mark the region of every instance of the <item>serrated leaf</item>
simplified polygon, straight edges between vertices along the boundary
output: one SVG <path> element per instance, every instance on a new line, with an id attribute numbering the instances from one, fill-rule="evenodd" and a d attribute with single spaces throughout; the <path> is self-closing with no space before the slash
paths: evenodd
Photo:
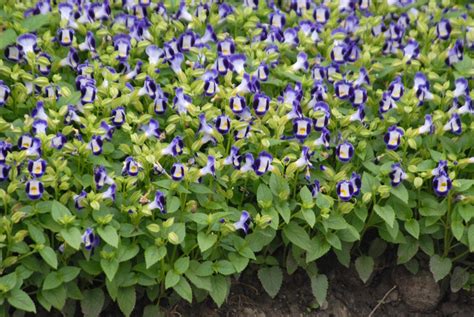
<path id="1" fill-rule="evenodd" d="M 363 255 L 357 258 L 355 262 L 355 266 L 356 270 L 357 271 L 359 276 L 364 283 L 366 283 L 370 277 L 373 271 L 374 267 L 374 261 L 372 257 Z"/>
<path id="2" fill-rule="evenodd" d="M 63 279 L 61 275 L 57 272 L 53 271 L 48 274 L 44 280 L 43 285 L 43 290 L 48 290 L 57 288 L 59 286 L 63 283 Z"/>
<path id="3" fill-rule="evenodd" d="M 0 33 L 0 50 L 4 49 L 6 47 L 11 44 L 15 43 L 17 36 L 16 32 L 12 29 L 6 29 L 6 30 Z"/>
<path id="4" fill-rule="evenodd" d="M 52 19 L 52 13 L 47 13 L 49 14 L 45 14 L 33 15 L 25 19 L 20 23 L 21 27 L 26 29 L 27 32 L 29 32 L 37 30 L 43 26 L 49 24 Z"/>
<path id="5" fill-rule="evenodd" d="M 67 216 L 71 216 L 71 213 L 68 208 L 59 202 L 57 201 L 53 201 L 51 205 L 51 215 L 54 220 L 58 223 L 60 223 L 60 221 L 62 218 Z"/>
<path id="6" fill-rule="evenodd" d="M 262 183 L 261 182 L 257 190 L 257 201 L 260 205 L 271 204 L 271 203 L 273 200 L 273 195 L 269 187 L 266 185 Z"/>
<path id="7" fill-rule="evenodd" d="M 418 221 L 414 219 L 408 219 L 404 224 L 406 229 L 408 233 L 416 239 L 420 238 L 419 237 L 420 229 Z"/>
<path id="8" fill-rule="evenodd" d="M 66 302 L 66 298 L 67 296 L 65 287 L 62 285 L 54 289 L 42 291 L 42 293 L 44 297 L 52 306 L 61 311 L 64 306 Z"/>
<path id="9" fill-rule="evenodd" d="M 36 313 L 36 308 L 34 303 L 28 294 L 22 290 L 18 289 L 13 289 L 9 294 L 7 299 L 8 299 L 9 304 L 18 309 L 23 311 Z"/>
<path id="10" fill-rule="evenodd" d="M 165 279 L 165 288 L 167 289 L 173 287 L 179 282 L 180 276 L 172 270 L 171 270 L 167 272 Z"/>
<path id="11" fill-rule="evenodd" d="M 58 262 L 56 253 L 54 251 L 51 247 L 47 246 L 44 247 L 44 248 L 39 251 L 39 253 L 46 263 L 52 267 L 52 268 L 57 269 Z"/>
<path id="12" fill-rule="evenodd" d="M 150 245 L 145 251 L 145 259 L 146 267 L 147 269 L 159 261 L 166 256 L 167 251 L 166 247 L 163 246 L 159 248 L 154 245 Z"/>
<path id="13" fill-rule="evenodd" d="M 209 293 L 211 297 L 214 301 L 219 308 L 224 302 L 229 292 L 229 284 L 226 278 L 222 276 L 218 275 L 216 275 L 211 277 L 212 290 Z"/>
<path id="14" fill-rule="evenodd" d="M 111 281 L 113 281 L 119 267 L 119 263 L 117 259 L 105 260 L 107 259 L 101 259 L 100 264 L 102 268 L 102 269 L 106 275 L 108 280 Z"/>
<path id="15" fill-rule="evenodd" d="M 398 245 L 397 256 L 397 264 L 403 264 L 407 262 L 413 258 L 416 254 L 417 253 L 419 248 L 419 244 L 418 241 L 413 238 L 409 237 L 407 237 L 407 243 L 403 243 Z"/>
<path id="16" fill-rule="evenodd" d="M 59 232 L 69 246 L 77 250 L 79 250 L 82 242 L 82 237 L 81 233 L 78 228 L 74 227 L 69 227 L 71 228 L 63 229 Z"/>
<path id="17" fill-rule="evenodd" d="M 178 259 L 177 259 L 174 264 L 174 270 L 179 274 L 183 274 L 188 270 L 190 262 L 190 258 L 188 257 L 182 257 Z"/>
<path id="18" fill-rule="evenodd" d="M 448 275 L 452 267 L 452 263 L 451 259 L 447 258 L 444 258 L 436 254 L 430 258 L 429 264 L 430 270 L 431 271 L 436 282 L 440 281 L 442 279 Z"/>
<path id="19" fill-rule="evenodd" d="M 85 290 L 83 294 L 85 296 L 81 302 L 81 310 L 85 317 L 95 317 L 99 316 L 102 310 L 104 303 L 104 299 L 105 299 L 103 291 L 99 288 L 95 288 L 97 289 Z"/>
<path id="20" fill-rule="evenodd" d="M 319 306 L 323 306 L 326 300 L 328 288 L 328 280 L 326 275 L 322 274 L 318 274 L 318 275 L 310 277 L 312 293 L 319 305 Z"/>
<path id="21" fill-rule="evenodd" d="M 204 252 L 211 248 L 217 241 L 217 235 L 213 233 L 208 234 L 202 231 L 198 233 L 197 237 L 198 245 L 202 253 L 203 252 Z"/>
<path id="22" fill-rule="evenodd" d="M 409 194 L 407 190 L 403 184 L 400 184 L 400 185 L 396 187 L 392 187 L 391 192 L 394 195 L 406 204 L 408 204 L 409 198 Z"/>
<path id="23" fill-rule="evenodd" d="M 305 220 L 310 227 L 313 228 L 316 222 L 316 217 L 315 213 L 313 209 L 302 209 L 301 212 Z"/>
<path id="24" fill-rule="evenodd" d="M 291 211 L 287 202 L 277 201 L 276 201 L 274 205 L 274 207 L 278 212 L 284 221 L 284 222 L 288 224 L 290 222 L 291 216 Z"/>
<path id="25" fill-rule="evenodd" d="M 189 190 L 197 194 L 214 194 L 214 192 L 209 188 L 202 184 L 194 183 L 193 183 L 189 185 Z"/>
<path id="26" fill-rule="evenodd" d="M 80 273 L 81 269 L 77 267 L 69 266 L 65 266 L 60 269 L 59 272 L 64 282 L 67 283 L 75 279 Z"/>
<path id="27" fill-rule="evenodd" d="M 135 287 L 131 286 L 133 287 L 120 288 L 120 290 L 117 295 L 117 299 L 118 305 L 122 313 L 127 317 L 131 315 L 135 306 L 136 300 L 136 296 Z"/>
<path id="28" fill-rule="evenodd" d="M 395 213 L 392 207 L 387 205 L 383 206 L 378 205 L 374 205 L 374 210 L 378 216 L 379 216 L 386 222 L 389 227 L 393 228 L 395 220 Z"/>
<path id="29" fill-rule="evenodd" d="M 166 209 L 168 213 L 173 213 L 177 211 L 180 207 L 180 205 L 181 203 L 179 198 L 175 196 L 174 196 L 167 200 L 167 207 Z"/>
<path id="30" fill-rule="evenodd" d="M 273 266 L 271 267 L 266 267 L 258 269 L 258 277 L 263 287 L 270 297 L 274 298 L 278 293 L 281 287 L 283 279 L 283 275 L 281 269 L 277 266 Z"/>
<path id="31" fill-rule="evenodd" d="M 294 222 L 291 222 L 291 223 L 284 227 L 283 229 L 283 233 L 288 240 L 292 243 L 301 248 L 308 251 L 312 249 L 311 241 L 309 237 L 307 232 L 301 227 Z"/>
<path id="32" fill-rule="evenodd" d="M 192 303 L 192 291 L 191 287 L 188 282 L 184 276 L 181 276 L 179 281 L 173 288 L 181 297 L 190 303 Z"/>
<path id="33" fill-rule="evenodd" d="M 469 280 L 469 272 L 464 268 L 458 266 L 454 268 L 452 275 L 451 274 L 450 287 L 452 292 L 455 293 L 462 289 L 466 284 Z"/>
<path id="34" fill-rule="evenodd" d="M 106 225 L 105 227 L 99 227 L 97 228 L 97 232 L 102 239 L 108 244 L 116 248 L 118 247 L 119 239 L 119 237 L 117 231 L 114 227 L 110 225 Z"/>

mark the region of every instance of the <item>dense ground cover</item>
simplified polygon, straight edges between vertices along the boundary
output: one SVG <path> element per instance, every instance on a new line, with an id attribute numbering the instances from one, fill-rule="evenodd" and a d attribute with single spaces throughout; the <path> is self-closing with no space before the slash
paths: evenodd
<path id="1" fill-rule="evenodd" d="M 333 253 L 342 266 L 353 266 L 364 283 L 370 280 L 379 257 L 396 249 L 395 262 L 414 274 L 427 266 L 436 282 L 449 284 L 451 292 L 472 288 L 474 239 L 474 136 L 472 91 L 474 35 L 473 7 L 467 4 L 448 1 L 311 1 L 177 2 L 151 3 L 147 1 L 65 1 L 57 4 L 49 1 L 8 1 L 0 10 L 0 198 L 1 217 L 0 238 L 0 312 L 6 316 L 16 309 L 24 311 L 77 309 L 88 315 L 98 315 L 107 304 L 114 301 L 125 315 L 130 315 L 138 302 L 169 306 L 180 298 L 192 303 L 211 298 L 219 307 L 227 298 L 232 280 L 252 264 L 265 291 L 272 297 L 278 295 L 284 273 L 306 272 L 315 301 L 312 307 L 327 306 L 328 278 L 316 260 Z"/>

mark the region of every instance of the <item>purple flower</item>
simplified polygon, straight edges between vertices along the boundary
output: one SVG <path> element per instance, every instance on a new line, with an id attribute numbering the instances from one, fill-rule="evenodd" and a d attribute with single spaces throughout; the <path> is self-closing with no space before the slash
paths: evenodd
<path id="1" fill-rule="evenodd" d="M 391 180 L 391 184 L 393 187 L 397 187 L 400 183 L 408 177 L 406 173 L 403 170 L 400 163 L 394 163 L 396 164 L 392 164 L 391 168 L 392 168 L 389 174 L 390 180 Z"/>
<path id="2" fill-rule="evenodd" d="M 443 19 L 439 20 L 441 21 L 437 24 L 436 29 L 437 37 L 440 39 L 445 40 L 449 39 L 451 32 L 452 28 L 450 23 L 448 19 L 443 18 Z"/>
<path id="3" fill-rule="evenodd" d="M 281 29 L 285 26 L 286 22 L 286 18 L 285 14 L 278 10 L 277 10 L 273 12 L 272 12 L 269 17 L 270 25 Z"/>
<path id="4" fill-rule="evenodd" d="M 114 182 L 113 184 L 109 186 L 107 190 L 102 194 L 102 199 L 112 199 L 110 200 L 115 201 L 116 195 L 116 185 Z"/>
<path id="5" fill-rule="evenodd" d="M 0 107 L 4 106 L 9 96 L 11 91 L 9 87 L 1 80 L 0 81 Z"/>
<path id="6" fill-rule="evenodd" d="M 69 28 L 63 29 L 64 28 L 59 28 L 57 31 L 56 38 L 60 45 L 63 46 L 70 46 L 74 40 L 74 35 L 75 33 L 73 29 L 67 29 Z"/>
<path id="7" fill-rule="evenodd" d="M 111 113 L 112 121 L 113 125 L 117 127 L 121 127 L 126 121 L 125 107 L 118 107 L 114 109 L 113 109 Z"/>
<path id="8" fill-rule="evenodd" d="M 97 89 L 95 85 L 93 83 L 89 82 L 88 83 L 81 87 L 80 92 L 81 90 L 81 100 L 82 104 L 93 103 L 96 99 Z"/>
<path id="9" fill-rule="evenodd" d="M 336 148 L 336 152 L 335 152 L 338 159 L 340 161 L 344 163 L 349 162 L 352 158 L 354 154 L 354 147 L 350 142 L 346 141 L 342 143 L 338 144 Z"/>
<path id="10" fill-rule="evenodd" d="M 146 133 L 144 134 L 148 137 L 154 136 L 155 138 L 159 138 L 160 136 L 159 126 L 159 122 L 154 119 L 150 119 L 149 123 L 147 125 L 143 125 L 142 128 L 142 130 Z"/>
<path id="11" fill-rule="evenodd" d="M 191 104 L 192 100 L 190 96 L 185 94 L 183 88 L 180 87 L 175 89 L 175 96 L 173 100 L 173 104 L 174 104 L 173 108 L 175 108 L 179 115 L 187 112 L 188 109 Z"/>
<path id="12" fill-rule="evenodd" d="M 418 42 L 412 39 L 409 39 L 407 43 L 404 47 L 403 49 L 404 55 L 407 59 L 408 57 L 408 63 L 411 59 L 419 57 L 418 56 L 420 51 Z"/>
<path id="13" fill-rule="evenodd" d="M 182 180 L 184 178 L 185 174 L 185 172 L 184 165 L 180 163 L 174 163 L 171 168 L 170 173 L 173 180 L 178 181 Z"/>
<path id="14" fill-rule="evenodd" d="M 232 165 L 235 169 L 239 169 L 241 165 L 242 158 L 239 154 L 239 148 L 235 147 L 237 146 L 232 146 L 230 150 L 230 154 L 224 160 L 224 165 Z"/>
<path id="15" fill-rule="evenodd" d="M 92 250 L 100 244 L 100 240 L 99 236 L 95 235 L 93 229 L 91 228 L 87 228 L 82 236 L 82 239 L 85 249 L 90 251 L 91 250 Z"/>
<path id="16" fill-rule="evenodd" d="M 44 187 L 42 182 L 36 179 L 32 179 L 32 180 L 27 181 L 25 189 L 29 199 L 34 200 L 40 199 L 42 196 L 44 191 Z"/>
<path id="17" fill-rule="evenodd" d="M 312 163 L 310 162 L 311 156 L 315 153 L 311 151 L 310 152 L 310 148 L 306 146 L 303 146 L 301 154 L 299 158 L 295 161 L 295 165 L 297 168 L 306 167 L 312 167 Z"/>
<path id="18" fill-rule="evenodd" d="M 8 180 L 9 176 L 9 173 L 11 169 L 11 166 L 8 165 L 3 162 L 0 162 L 0 181 L 3 181 Z"/>
<path id="19" fill-rule="evenodd" d="M 349 201 L 352 197 L 354 193 L 354 186 L 352 182 L 347 180 L 344 180 L 337 183 L 336 190 L 338 197 L 343 201 Z"/>
<path id="20" fill-rule="evenodd" d="M 295 118 L 293 121 L 293 133 L 296 138 L 302 141 L 310 134 L 311 130 L 311 123 L 312 123 L 311 119 L 307 118 Z"/>
<path id="21" fill-rule="evenodd" d="M 94 180 L 96 187 L 97 191 L 98 190 L 102 189 L 105 185 L 106 184 L 112 185 L 114 182 L 112 178 L 108 176 L 107 172 L 104 166 L 98 165 L 94 170 Z"/>
<path id="22" fill-rule="evenodd" d="M 384 142 L 386 143 L 387 149 L 392 150 L 397 150 L 401 142 L 401 138 L 404 134 L 403 130 L 395 125 L 389 127 L 388 131 L 384 136 Z"/>
<path id="23" fill-rule="evenodd" d="M 154 66 L 157 65 L 160 58 L 164 57 L 164 51 L 160 48 L 155 45 L 148 45 L 145 51 L 148 57 L 149 64 Z"/>
<path id="24" fill-rule="evenodd" d="M 28 165 L 28 170 L 32 177 L 37 178 L 39 178 L 44 175 L 44 174 L 46 170 L 46 161 L 42 159 L 39 159 L 35 160 L 29 160 Z"/>
<path id="25" fill-rule="evenodd" d="M 51 147 L 52 147 L 59 150 L 62 149 L 67 140 L 66 141 L 66 137 L 61 133 L 57 133 L 56 136 L 51 139 Z"/>
<path id="26" fill-rule="evenodd" d="M 39 50 L 37 46 L 37 38 L 35 34 L 28 33 L 26 34 L 19 35 L 16 41 L 19 49 L 23 52 L 21 53 L 26 56 L 29 52 L 34 53 L 35 53 Z"/>
<path id="27" fill-rule="evenodd" d="M 253 102 L 253 107 L 256 115 L 259 116 L 264 116 L 270 108 L 270 97 L 267 96 L 263 93 L 258 93 L 254 95 Z"/>
<path id="28" fill-rule="evenodd" d="M 37 56 L 46 58 L 49 62 L 51 64 L 47 65 L 44 65 L 39 63 L 37 64 L 37 68 L 40 74 L 46 76 L 50 74 L 51 68 L 52 59 L 50 55 L 46 53 L 41 53 Z"/>
<path id="29" fill-rule="evenodd" d="M 309 66 L 307 53 L 301 52 L 299 53 L 298 53 L 296 62 L 292 65 L 291 65 L 290 69 L 295 72 L 300 70 L 307 71 Z"/>
<path id="30" fill-rule="evenodd" d="M 122 173 L 123 175 L 136 176 L 137 176 L 142 167 L 141 164 L 136 161 L 135 161 L 133 157 L 130 156 L 126 158 L 123 164 Z"/>
<path id="31" fill-rule="evenodd" d="M 393 100 L 398 101 L 400 100 L 404 93 L 404 86 L 403 84 L 400 76 L 397 76 L 394 81 L 391 82 L 389 86 L 388 91 L 390 95 Z"/>
<path id="32" fill-rule="evenodd" d="M 209 155 L 205 166 L 199 170 L 199 176 L 200 178 L 204 176 L 209 174 L 215 177 L 215 160 L 214 156 L 210 155 Z"/>
<path id="33" fill-rule="evenodd" d="M 225 40 L 221 41 L 218 42 L 217 46 L 217 50 L 219 54 L 222 54 L 222 56 L 229 56 L 235 53 L 235 46 L 234 41 L 230 38 L 226 38 Z"/>
<path id="34" fill-rule="evenodd" d="M 449 49 L 448 53 L 448 57 L 446 58 L 445 63 L 449 66 L 451 66 L 458 62 L 463 60 L 464 46 L 463 41 L 459 39 L 458 39 L 453 46 Z"/>
<path id="35" fill-rule="evenodd" d="M 351 83 L 346 80 L 342 80 L 335 83 L 334 87 L 335 93 L 338 98 L 342 100 L 346 100 L 351 98 L 354 94 L 354 90 Z"/>
<path id="36" fill-rule="evenodd" d="M 462 128 L 461 121 L 460 117 L 458 113 L 453 113 L 450 119 L 444 126 L 444 131 L 449 131 L 454 134 L 459 135 L 462 133 Z"/>
<path id="37" fill-rule="evenodd" d="M 12 144 L 8 143 L 10 142 L 2 141 L 0 139 L 0 163 L 4 163 L 8 154 L 8 153 L 12 151 Z"/>
<path id="38" fill-rule="evenodd" d="M 102 152 L 103 140 L 101 136 L 99 135 L 93 135 L 90 142 L 88 143 L 88 147 L 92 152 L 95 155 L 100 155 Z"/>
<path id="39" fill-rule="evenodd" d="M 468 80 L 463 77 L 459 77 L 461 78 L 456 79 L 455 84 L 455 89 L 453 93 L 454 97 L 457 98 L 463 96 L 468 96 L 469 94 L 469 89 Z"/>
<path id="40" fill-rule="evenodd" d="M 73 196 L 74 204 L 76 209 L 79 210 L 83 209 L 85 207 L 83 204 L 84 201 L 87 196 L 87 192 L 84 190 L 82 190 L 81 193 L 77 194 Z"/>
<path id="41" fill-rule="evenodd" d="M 239 95 L 237 95 L 230 98 L 229 103 L 230 108 L 234 114 L 241 114 L 247 106 L 246 103 L 245 98 Z"/>
<path id="42" fill-rule="evenodd" d="M 128 60 L 129 55 L 131 47 L 130 39 L 131 41 L 131 39 L 129 35 L 125 34 L 121 34 L 114 36 L 113 41 L 115 50 L 119 53 L 117 59 L 121 61 L 125 61 Z"/>
<path id="43" fill-rule="evenodd" d="M 231 125 L 231 121 L 229 117 L 225 115 L 221 115 L 216 118 L 216 120 L 215 125 L 218 132 L 224 135 L 228 133 L 230 129 Z"/>
<path id="44" fill-rule="evenodd" d="M 356 86 L 353 91 L 353 93 L 350 98 L 350 100 L 352 103 L 354 107 L 356 107 L 362 105 L 366 103 L 368 98 L 366 89 L 358 86 Z"/>
<path id="45" fill-rule="evenodd" d="M 353 187 L 354 191 L 352 195 L 355 196 L 359 195 L 361 188 L 362 183 L 361 176 L 358 174 L 354 172 L 353 172 L 351 176 L 351 177 L 350 181 Z"/>
<path id="46" fill-rule="evenodd" d="M 185 31 L 187 32 L 182 33 L 178 39 L 178 44 L 177 44 L 179 52 L 189 52 L 194 45 L 196 40 L 196 36 L 194 32 L 190 31 Z"/>
<path id="47" fill-rule="evenodd" d="M 242 211 L 239 221 L 235 222 L 234 225 L 235 230 L 243 230 L 245 234 L 247 234 L 249 229 L 249 223 L 252 221 L 248 212 L 244 210 L 245 211 Z"/>
<path id="48" fill-rule="evenodd" d="M 314 11 L 313 12 L 313 17 L 317 23 L 325 25 L 329 19 L 330 15 L 330 11 L 329 8 L 323 5 L 316 7 Z"/>
<path id="49" fill-rule="evenodd" d="M 162 150 L 162 155 L 171 155 L 175 157 L 182 154 L 183 153 L 184 143 L 182 137 L 178 136 L 176 136 L 171 142 L 168 146 L 163 149 Z"/>
<path id="50" fill-rule="evenodd" d="M 264 174 L 268 171 L 272 171 L 273 169 L 272 163 L 273 159 L 273 156 L 269 153 L 265 151 L 261 151 L 255 160 L 253 164 L 253 168 L 255 172 L 258 176 L 260 176 Z"/>
<path id="51" fill-rule="evenodd" d="M 22 52 L 18 45 L 8 45 L 5 49 L 4 54 L 6 59 L 10 61 L 15 63 L 19 62 L 22 58 Z"/>
<path id="52" fill-rule="evenodd" d="M 443 171 L 443 172 L 434 177 L 432 185 L 435 192 L 437 196 L 443 197 L 447 196 L 447 195 L 450 190 L 452 186 L 452 182 L 448 175 L 448 174 Z"/>
<path id="53" fill-rule="evenodd" d="M 166 208 L 166 199 L 164 193 L 160 191 L 156 191 L 155 196 L 153 201 L 148 204 L 148 207 L 150 210 L 159 209 L 162 214 L 166 214 L 167 213 Z"/>
<path id="54" fill-rule="evenodd" d="M 79 61 L 79 56 L 76 49 L 72 47 L 70 47 L 68 54 L 65 58 L 60 61 L 60 65 L 63 66 L 68 66 L 72 68 L 72 69 L 76 69 L 79 64 L 80 60 Z"/>

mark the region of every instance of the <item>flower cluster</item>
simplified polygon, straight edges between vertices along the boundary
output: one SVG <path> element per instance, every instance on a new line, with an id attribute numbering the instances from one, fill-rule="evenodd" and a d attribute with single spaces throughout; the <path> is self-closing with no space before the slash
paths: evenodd
<path id="1" fill-rule="evenodd" d="M 101 249 L 103 253 L 93 255 L 109 261 L 114 255 L 103 245 L 118 247 L 107 228 L 126 239 L 143 234 L 122 229 L 124 223 L 141 232 L 152 223 L 163 227 L 150 232 L 150 240 L 160 246 L 168 242 L 175 245 L 183 242 L 177 222 L 196 221 L 188 213 L 209 214 L 197 222 L 197 231 L 206 224 L 212 232 L 239 237 L 270 227 L 276 230 L 282 221 L 306 220 L 312 229 L 317 221 L 390 202 L 391 193 L 402 200 L 407 208 L 414 208 L 407 198 L 422 201 L 421 190 L 436 204 L 452 197 L 455 179 L 470 178 L 468 164 L 474 163 L 472 148 L 474 103 L 472 95 L 472 59 L 474 46 L 473 7 L 440 8 L 433 1 L 425 5 L 410 1 L 297 1 L 245 0 L 240 6 L 220 1 L 112 1 L 38 1 L 23 12 L 22 25 L 10 18 L 7 25 L 22 33 L 1 47 L 4 58 L 0 63 L 0 185 L 4 193 L 3 208 L 28 205 L 41 209 L 42 203 L 57 201 L 71 209 L 73 215 L 53 219 L 61 225 L 80 227 L 85 250 Z M 60 231 L 61 251 L 67 254 L 71 236 Z M 214 210 L 222 210 L 218 217 L 210 217 Z M 28 25 L 28 21 L 42 21 L 40 25 Z M 308 188 L 312 197 L 303 196 Z M 301 214 L 294 208 L 302 204 Z"/>

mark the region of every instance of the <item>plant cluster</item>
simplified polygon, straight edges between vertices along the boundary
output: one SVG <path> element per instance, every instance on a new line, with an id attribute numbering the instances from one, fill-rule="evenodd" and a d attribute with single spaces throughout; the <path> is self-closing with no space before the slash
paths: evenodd
<path id="1" fill-rule="evenodd" d="M 40 305 L 46 310 L 74 310 L 78 304 L 85 315 L 99 315 L 107 301 L 116 301 L 122 313 L 129 316 L 142 296 L 157 304 L 182 298 L 190 302 L 211 297 L 220 307 L 228 294 L 232 278 L 254 263 L 265 291 L 275 297 L 282 283 L 282 267 L 290 274 L 301 268 L 307 271 L 318 306 L 326 301 L 328 278 L 317 269 L 316 261 L 331 251 L 344 266 L 354 264 L 362 280 L 366 283 L 381 255 L 396 249 L 397 261 L 414 273 L 427 262 L 436 281 L 449 278 L 452 292 L 473 285 L 474 226 L 474 122 L 473 79 L 474 22 L 472 5 L 445 0 L 398 0 L 282 1 L 246 0 L 242 3 L 221 1 L 183 1 L 115 0 L 93 1 L 5 0 L 0 12 L 0 145 L 0 315 L 7 315 L 14 309 L 35 313 Z"/>

